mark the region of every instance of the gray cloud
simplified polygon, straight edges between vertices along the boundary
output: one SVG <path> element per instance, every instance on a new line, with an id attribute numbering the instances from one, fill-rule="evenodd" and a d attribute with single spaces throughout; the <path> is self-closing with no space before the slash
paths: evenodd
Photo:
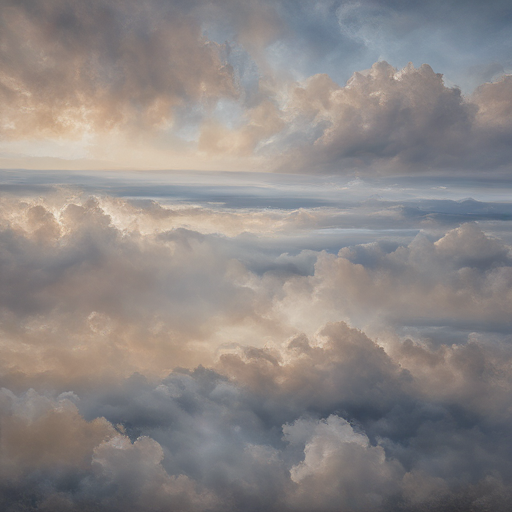
<path id="1" fill-rule="evenodd" d="M 3 482 L 19 489 L 32 485 L 33 510 L 44 510 L 56 502 L 65 510 L 94 508 L 98 510 L 136 510 L 146 506 L 159 511 L 175 506 L 187 510 L 283 510 L 335 510 L 342 504 L 347 510 L 439 510 L 464 505 L 479 509 L 505 510 L 510 499 L 508 437 L 501 437 L 509 422 L 510 381 L 502 378 L 498 367 L 510 364 L 510 352 L 494 356 L 486 344 L 470 343 L 457 354 L 447 347 L 444 362 L 411 364 L 412 346 L 406 343 L 400 348 L 402 368 L 369 338 L 343 324 L 329 324 L 317 340 L 295 339 L 282 354 L 288 358 L 276 365 L 274 352 L 247 350 L 242 358 L 227 358 L 223 371 L 240 370 L 238 382 L 212 370 L 178 371 L 156 384 L 135 376 L 113 388 L 88 393 L 80 399 L 69 393 L 51 400 L 32 391 L 18 397 L 3 390 L 4 403 L 14 404 L 3 410 L 3 425 L 16 424 L 18 445 L 12 442 L 9 428 L 2 428 L 2 440 L 9 449 L 9 475 Z M 480 399 L 468 401 L 465 396 L 430 385 L 439 380 L 443 369 L 457 376 L 461 387 L 474 386 L 482 393 Z M 494 403 L 483 412 L 478 407 L 491 396 Z M 479 358 L 487 362 L 483 373 L 475 363 Z M 436 354 L 424 349 L 425 357 L 435 358 Z M 6 493 L 3 498 L 7 507 L 13 506 Z M 57 427 L 66 435 L 52 436 Z M 38 482 L 41 474 L 45 476 L 44 486 Z M 504 403 L 495 402 L 501 392 Z M 79 416 L 74 401 L 85 418 Z M 54 431 L 44 429 L 48 423 Z M 69 475 L 66 483 L 62 471 Z"/>
<path id="2" fill-rule="evenodd" d="M 359 172 L 408 173 L 436 169 L 444 172 L 508 168 L 510 140 L 507 113 L 510 108 L 509 76 L 481 86 L 467 99 L 426 64 L 397 70 L 381 59 L 385 58 L 400 66 L 405 65 L 401 52 L 391 48 L 428 32 L 435 25 L 447 31 L 446 20 L 451 20 L 455 40 L 465 40 L 457 21 L 457 3 L 427 9 L 421 4 L 357 2 L 208 2 L 122 2 L 99 0 L 83 4 L 53 0 L 33 4 L 25 2 L 3 2 L 2 7 L 0 98 L 2 105 L 0 129 L 6 142 L 2 146 L 4 165 L 60 166 L 59 157 L 75 159 L 72 165 L 102 167 L 123 166 L 176 167 L 248 165 L 252 168 L 315 173 Z M 476 5 L 466 8 L 464 19 L 485 39 L 481 26 L 484 19 L 501 31 L 510 21 L 499 1 L 484 15 Z M 509 64 L 492 60 L 505 74 Z M 438 71 L 437 61 L 423 58 L 419 62 L 430 62 Z M 371 47 L 392 49 L 381 54 Z M 374 64 L 370 71 L 352 73 Z M 76 154 L 90 161 L 76 162 Z M 75 148 L 61 143 L 72 140 Z"/>
<path id="3" fill-rule="evenodd" d="M 173 120 L 173 109 L 191 102 L 215 102 L 220 96 L 237 97 L 232 70 L 222 56 L 223 48 L 202 38 L 199 20 L 190 14 L 194 7 L 171 3 L 122 3 L 99 0 L 85 4 L 55 1 L 34 3 L 26 2 L 2 2 L 1 96 L 3 105 L 2 132 L 5 136 L 19 137 L 80 135 L 89 129 L 112 130 L 119 126 L 163 127 Z"/>
<path id="4" fill-rule="evenodd" d="M 316 75 L 294 90 L 288 107 L 290 127 L 281 144 L 289 146 L 288 155 L 283 157 L 279 168 L 298 170 L 305 172 L 345 172 L 349 169 L 367 173 L 369 169 L 379 173 L 412 173 L 430 170 L 462 170 L 500 167 L 508 165 L 506 113 L 510 107 L 507 76 L 498 82 L 482 86 L 469 101 L 463 98 L 459 89 L 446 87 L 440 74 L 436 74 L 427 64 L 416 69 L 411 65 L 398 71 L 385 62 L 378 62 L 367 73 L 355 73 L 345 87 L 338 86 L 326 75 Z"/>
<path id="5" fill-rule="evenodd" d="M 512 240 L 509 168 L 511 140 L 510 7 L 503 2 L 422 2 L 252 1 L 98 0 L 83 2 L 5 0 L 0 7 L 0 126 L 2 163 L 68 166 L 58 158 L 109 158 L 121 166 L 247 168 L 302 172 L 302 176 L 288 174 L 78 173 L 0 171 L 0 509 L 9 512 L 230 512 L 372 511 L 385 512 L 509 511 L 512 500 L 511 421 Z M 88 161 L 74 161 L 74 168 L 86 168 Z"/>
<path id="6" fill-rule="evenodd" d="M 223 510 L 373 510 L 507 510 L 511 499 L 510 425 L 510 247 L 472 222 L 448 229 L 443 223 L 430 223 L 430 230 L 408 240 L 385 239 L 383 230 L 369 243 L 350 245 L 345 239 L 336 253 L 310 250 L 287 255 L 288 238 L 302 232 L 303 240 L 351 212 L 351 208 L 295 211 L 213 208 L 87 195 L 65 188 L 43 198 L 4 196 L 1 211 L 0 260 L 2 281 L 1 312 L 0 473 L 0 504 L 5 511 L 164 510 L 210 511 Z M 396 223 L 383 201 L 374 200 L 366 211 L 358 202 L 352 222 L 363 223 L 380 214 L 381 230 Z M 470 201 L 442 203 L 445 209 L 473 213 L 492 206 Z M 449 330 L 426 331 L 403 328 L 421 326 L 423 321 Z M 423 218 L 405 214 L 405 221 L 419 227 Z M 429 200 L 410 201 L 412 205 L 433 206 Z"/>

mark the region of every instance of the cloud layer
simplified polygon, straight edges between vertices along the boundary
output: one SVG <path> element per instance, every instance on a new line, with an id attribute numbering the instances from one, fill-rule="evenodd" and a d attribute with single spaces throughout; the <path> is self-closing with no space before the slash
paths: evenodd
<path id="1" fill-rule="evenodd" d="M 276 210 L 211 207 L 92 196 L 61 187 L 45 198 L 5 196 L 2 205 L 0 243 L 1 290 L 0 501 L 5 511 L 272 510 L 304 511 L 319 510 L 507 510 L 512 497 L 510 457 L 510 303 L 511 248 L 473 222 L 447 226 L 444 217 L 427 217 L 377 201 L 344 208 Z M 351 226 L 380 225 L 374 240 L 359 244 L 337 234 L 337 250 L 294 250 L 299 233 L 302 247 L 327 226 L 345 226 L 349 212 Z M 393 240 L 380 230 L 398 222 L 424 228 L 419 234 Z M 450 206 L 470 213 L 484 208 L 471 201 Z"/>
<path id="2" fill-rule="evenodd" d="M 512 398 L 512 240 L 509 172 L 512 142 L 511 13 L 508 2 L 443 2 L 166 0 L 16 1 L 0 2 L 0 292 L 0 510 L 8 512 L 330 512 L 506 512 L 512 502 L 511 425 Z M 272 173 L 70 173 L 19 172 L 4 169 L 177 169 L 279 171 Z"/>

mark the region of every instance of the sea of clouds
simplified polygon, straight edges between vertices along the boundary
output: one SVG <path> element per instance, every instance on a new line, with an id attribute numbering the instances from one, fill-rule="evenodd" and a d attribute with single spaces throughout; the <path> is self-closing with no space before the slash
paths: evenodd
<path id="1" fill-rule="evenodd" d="M 512 502 L 512 215 L 510 171 L 512 140 L 512 87 L 509 0 L 429 2 L 298 0 L 1 0 L 0 9 L 0 511 L 11 512 L 506 512 Z M 239 173 L 118 173 L 104 169 L 162 169 L 243 170 Z M 102 169 L 101 174 L 70 169 Z"/>
<path id="2" fill-rule="evenodd" d="M 296 178 L 295 203 L 319 196 L 333 203 L 299 208 L 283 199 L 283 207 L 275 205 L 276 183 L 247 183 L 248 177 L 217 189 L 196 183 L 186 190 L 196 199 L 126 197 L 45 183 L 17 188 L 4 177 L 7 191 L 2 197 L 0 217 L 0 507 L 7 512 L 30 511 L 380 511 L 506 511 L 512 499 L 511 376 L 512 260 L 509 242 L 510 204 L 489 199 L 457 200 L 442 189 L 389 186 L 383 197 L 365 196 L 371 187 L 358 179 L 345 185 L 325 181 L 323 191 L 316 191 Z M 235 204 L 251 196 L 256 204 L 249 209 Z M 407 202 L 390 198 L 395 195 L 409 196 Z"/>

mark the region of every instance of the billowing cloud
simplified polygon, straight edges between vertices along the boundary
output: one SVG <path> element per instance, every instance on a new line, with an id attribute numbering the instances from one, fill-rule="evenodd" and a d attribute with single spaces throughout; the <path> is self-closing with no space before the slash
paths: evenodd
<path id="1" fill-rule="evenodd" d="M 421 215 L 379 199 L 350 206 L 287 210 L 232 208 L 91 196 L 61 187 L 44 198 L 5 196 L 1 208 L 0 265 L 2 280 L 0 398 L 0 503 L 4 510 L 155 510 L 215 511 L 220 510 L 308 510 L 440 511 L 453 508 L 506 511 L 512 498 L 509 431 L 510 405 L 510 246 L 485 230 L 490 221 L 446 226 L 446 219 Z M 347 233 L 372 221 L 378 239 L 364 243 L 342 241 L 337 251 L 295 250 L 331 225 Z M 385 237 L 382 230 L 398 222 L 426 230 L 393 240 Z M 474 201 L 442 205 L 472 216 L 484 206 Z M 409 202 L 425 208 L 428 201 Z"/>
<path id="2" fill-rule="evenodd" d="M 487 237 L 473 224 L 465 224 L 436 241 L 431 240 L 424 234 L 419 234 L 408 246 L 389 251 L 377 243 L 353 248 L 343 248 L 337 256 L 330 254 L 321 255 L 317 261 L 315 275 L 302 284 L 308 291 L 307 304 L 313 297 L 323 312 L 327 304 L 338 312 L 345 311 L 352 320 L 359 316 L 361 322 L 377 321 L 381 316 L 388 321 L 396 320 L 401 323 L 432 322 L 438 325 L 448 321 L 453 323 L 473 321 L 481 326 L 487 325 L 490 329 L 510 325 L 510 280 L 511 264 L 508 247 L 504 246 L 498 241 Z"/>
<path id="3" fill-rule="evenodd" d="M 502 387 L 506 401 L 482 412 L 464 396 L 448 395 L 424 385 L 423 379 L 428 372 L 433 380 L 441 377 L 431 364 L 403 369 L 374 342 L 343 324 L 331 324 L 316 340 L 294 340 L 282 354 L 288 361 L 272 362 L 275 353 L 246 351 L 245 372 L 261 378 L 238 382 L 212 370 L 177 371 L 157 383 L 135 376 L 110 389 L 96 390 L 81 397 L 68 393 L 52 399 L 31 391 L 19 397 L 3 390 L 4 401 L 2 439 L 10 474 L 4 481 L 6 508 L 20 502 L 15 491 L 28 495 L 37 511 L 60 505 L 65 511 L 90 507 L 99 510 L 138 510 L 147 506 L 158 511 L 176 507 L 187 510 L 312 510 L 397 510 L 437 510 L 466 503 L 478 510 L 505 510 L 510 498 L 508 440 L 498 435 L 509 423 L 510 384 L 489 363 L 476 386 L 490 385 L 484 398 L 488 403 Z M 470 384 L 475 365 L 460 364 L 471 359 L 475 344 L 454 358 L 452 369 L 465 385 Z M 14 433 L 7 427 L 12 423 L 19 425 Z M 510 364 L 510 353 L 501 361 Z M 321 404 L 314 397 L 327 397 Z M 488 351 L 481 343 L 481 354 Z M 381 393 L 389 395 L 382 402 Z M 403 353 L 411 350 L 404 344 Z"/>
<path id="4" fill-rule="evenodd" d="M 223 96 L 234 97 L 237 93 L 232 70 L 224 60 L 222 47 L 208 41 L 202 36 L 199 21 L 191 15 L 190 10 L 173 4 L 161 5 L 156 14 L 147 3 L 119 3 L 100 0 L 86 4 L 55 1 L 34 3 L 26 2 L 2 2 L 1 100 L 3 105 L 1 130 L 4 137 L 62 136 L 79 135 L 88 130 L 111 130 L 121 126 L 163 127 L 172 122 L 174 109 L 192 102 L 213 101 Z"/>
<path id="5" fill-rule="evenodd" d="M 63 197 L 44 202 L 9 200 L 4 203 L 2 239 L 2 317 L 9 371 L 43 375 L 50 370 L 63 378 L 110 373 L 113 362 L 119 361 L 115 375 L 122 376 L 134 371 L 165 372 L 177 365 L 210 364 L 218 347 L 244 339 L 244 343 L 262 344 L 261 339 L 275 338 L 280 343 L 299 332 L 313 334 L 323 323 L 344 319 L 359 327 L 374 328 L 391 323 L 408 326 L 469 324 L 492 330 L 506 329 L 510 321 L 510 249 L 501 241 L 483 233 L 476 224 L 467 223 L 448 231 L 432 217 L 413 214 L 391 207 L 337 209 L 248 212 L 185 207 L 164 207 L 155 202 L 133 203 L 119 199 Z M 369 218 L 379 230 L 391 222 L 409 229 L 418 223 L 432 230 L 410 236 L 407 244 L 379 241 L 334 249 L 338 254 L 319 250 L 324 243 L 335 244 L 335 235 L 317 241 L 307 234 L 339 222 L 340 229 L 351 229 L 358 223 L 367 224 Z M 276 246 L 275 235 L 283 238 Z M 85 357 L 90 368 L 82 365 Z M 308 243 L 312 249 L 301 250 Z"/>
<path id="6" fill-rule="evenodd" d="M 350 172 L 411 173 L 437 169 L 447 172 L 464 169 L 493 170 L 509 165 L 507 113 L 510 109 L 508 64 L 494 62 L 492 69 L 503 70 L 486 77 L 496 81 L 482 85 L 471 95 L 467 87 L 463 91 L 436 72 L 439 59 L 421 55 L 401 70 L 406 60 L 393 49 L 397 40 L 431 36 L 426 27 L 441 21 L 418 5 L 413 8 L 369 2 L 297 2 L 239 1 L 183 2 L 95 0 L 86 4 L 51 0 L 36 3 L 6 1 L 1 5 L 0 70 L 0 162 L 3 167 L 62 168 L 255 169 L 327 173 Z M 477 30 L 482 20 L 471 11 L 467 18 Z M 450 8 L 442 19 L 457 22 Z M 381 53 L 374 49 L 386 46 L 389 51 Z M 491 12 L 503 10 L 497 4 Z M 424 28 L 419 21 L 429 19 Z"/>
<path id="7" fill-rule="evenodd" d="M 395 173 L 411 173 L 439 169 L 459 170 L 490 165 L 494 167 L 507 164 L 505 114 L 510 108 L 510 95 L 507 90 L 508 76 L 498 82 L 482 86 L 472 99 L 465 99 L 458 88 L 445 86 L 442 75 L 434 72 L 430 66 L 424 65 L 417 69 L 411 64 L 398 71 L 386 62 L 378 62 L 368 72 L 355 73 L 346 86 L 340 87 L 326 75 L 315 75 L 293 90 L 287 108 L 289 127 L 282 143 L 290 146 L 288 155 L 281 164 L 281 169 L 299 169 L 305 172 L 346 172 L 348 168 L 365 170 L 369 167 L 378 172 Z"/>
<path id="8" fill-rule="evenodd" d="M 349 503 L 352 509 L 377 510 L 382 507 L 383 496 L 392 495 L 396 490 L 397 483 L 404 472 L 397 461 L 386 461 L 385 453 L 381 446 L 371 446 L 366 436 L 355 432 L 348 422 L 332 414 L 327 419 L 317 422 L 309 422 L 298 420 L 292 425 L 286 425 L 283 430 L 287 439 L 294 440 L 296 433 L 308 428 L 312 431 L 304 446 L 304 460 L 290 469 L 291 478 L 299 487 L 297 494 L 293 499 L 297 501 L 295 506 L 299 511 L 319 507 L 326 510 L 337 510 L 341 503 Z"/>
<path id="9" fill-rule="evenodd" d="M 428 2 L 297 0 L 168 0 L 4 1 L 0 4 L 0 280 L 0 510 L 7 512 L 329 512 L 509 511 L 512 502 L 511 423 L 512 399 L 512 246 L 510 184 L 512 90 L 510 50 L 510 6 L 505 2 Z M 105 168 L 276 171 L 267 173 L 107 172 Z M 103 169 L 99 172 L 60 173 L 70 169 Z"/>

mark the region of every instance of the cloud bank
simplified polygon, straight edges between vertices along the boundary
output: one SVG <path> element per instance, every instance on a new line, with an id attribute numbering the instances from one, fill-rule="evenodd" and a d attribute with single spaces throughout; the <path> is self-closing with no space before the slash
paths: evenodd
<path id="1" fill-rule="evenodd" d="M 505 2 L 435 2 L 166 0 L 4 1 L 0 3 L 0 282 L 0 510 L 8 512 L 328 512 L 506 512 L 512 502 L 511 425 L 512 246 L 510 184 L 512 90 L 510 48 L 511 7 Z M 181 169 L 176 173 L 130 172 L 126 169 Z M 189 169 L 241 171 L 245 173 L 186 173 Z"/>
<path id="2" fill-rule="evenodd" d="M 435 22 L 440 29 L 449 18 L 457 28 L 452 5 L 441 18 L 439 12 L 421 29 L 420 20 L 430 19 L 420 6 L 410 7 L 372 3 L 296 2 L 293 9 L 288 2 L 145 2 L 98 0 L 86 3 L 51 0 L 36 3 L 5 1 L 0 8 L 2 23 L 0 46 L 0 126 L 2 167 L 62 167 L 64 158 L 72 168 L 146 168 L 259 169 L 312 173 L 412 173 L 430 171 L 488 171 L 509 169 L 511 91 L 507 63 L 493 63 L 496 70 L 465 93 L 432 70 L 423 56 L 414 58 L 416 67 L 392 50 L 394 37 L 407 41 L 422 32 L 426 42 L 433 36 L 425 28 Z M 484 40 L 476 10 L 468 9 L 467 21 Z M 498 31 L 504 27 L 491 13 L 503 13 L 503 6 L 493 5 L 488 15 Z M 354 62 L 339 55 L 361 55 Z M 375 47 L 391 50 L 380 54 L 371 49 Z M 436 68 L 438 50 L 430 63 Z"/>
<path id="3" fill-rule="evenodd" d="M 483 230 L 485 223 L 468 222 L 447 226 L 441 217 L 416 217 L 407 208 L 385 207 L 316 208 L 297 210 L 252 210 L 130 200 L 105 196 L 92 197 L 75 190 L 59 188 L 45 198 L 5 196 L 1 208 L 0 261 L 1 288 L 0 501 L 5 511 L 230 510 L 376 510 L 507 510 L 512 497 L 510 451 L 510 288 L 511 269 L 510 246 Z M 297 236 L 313 239 L 325 225 L 344 225 L 351 211 L 351 226 L 400 221 L 423 229 L 403 239 L 388 240 L 380 230 L 373 241 L 350 243 L 338 235 L 338 250 L 292 250 Z M 467 212 L 478 209 L 472 202 L 465 202 Z"/>

